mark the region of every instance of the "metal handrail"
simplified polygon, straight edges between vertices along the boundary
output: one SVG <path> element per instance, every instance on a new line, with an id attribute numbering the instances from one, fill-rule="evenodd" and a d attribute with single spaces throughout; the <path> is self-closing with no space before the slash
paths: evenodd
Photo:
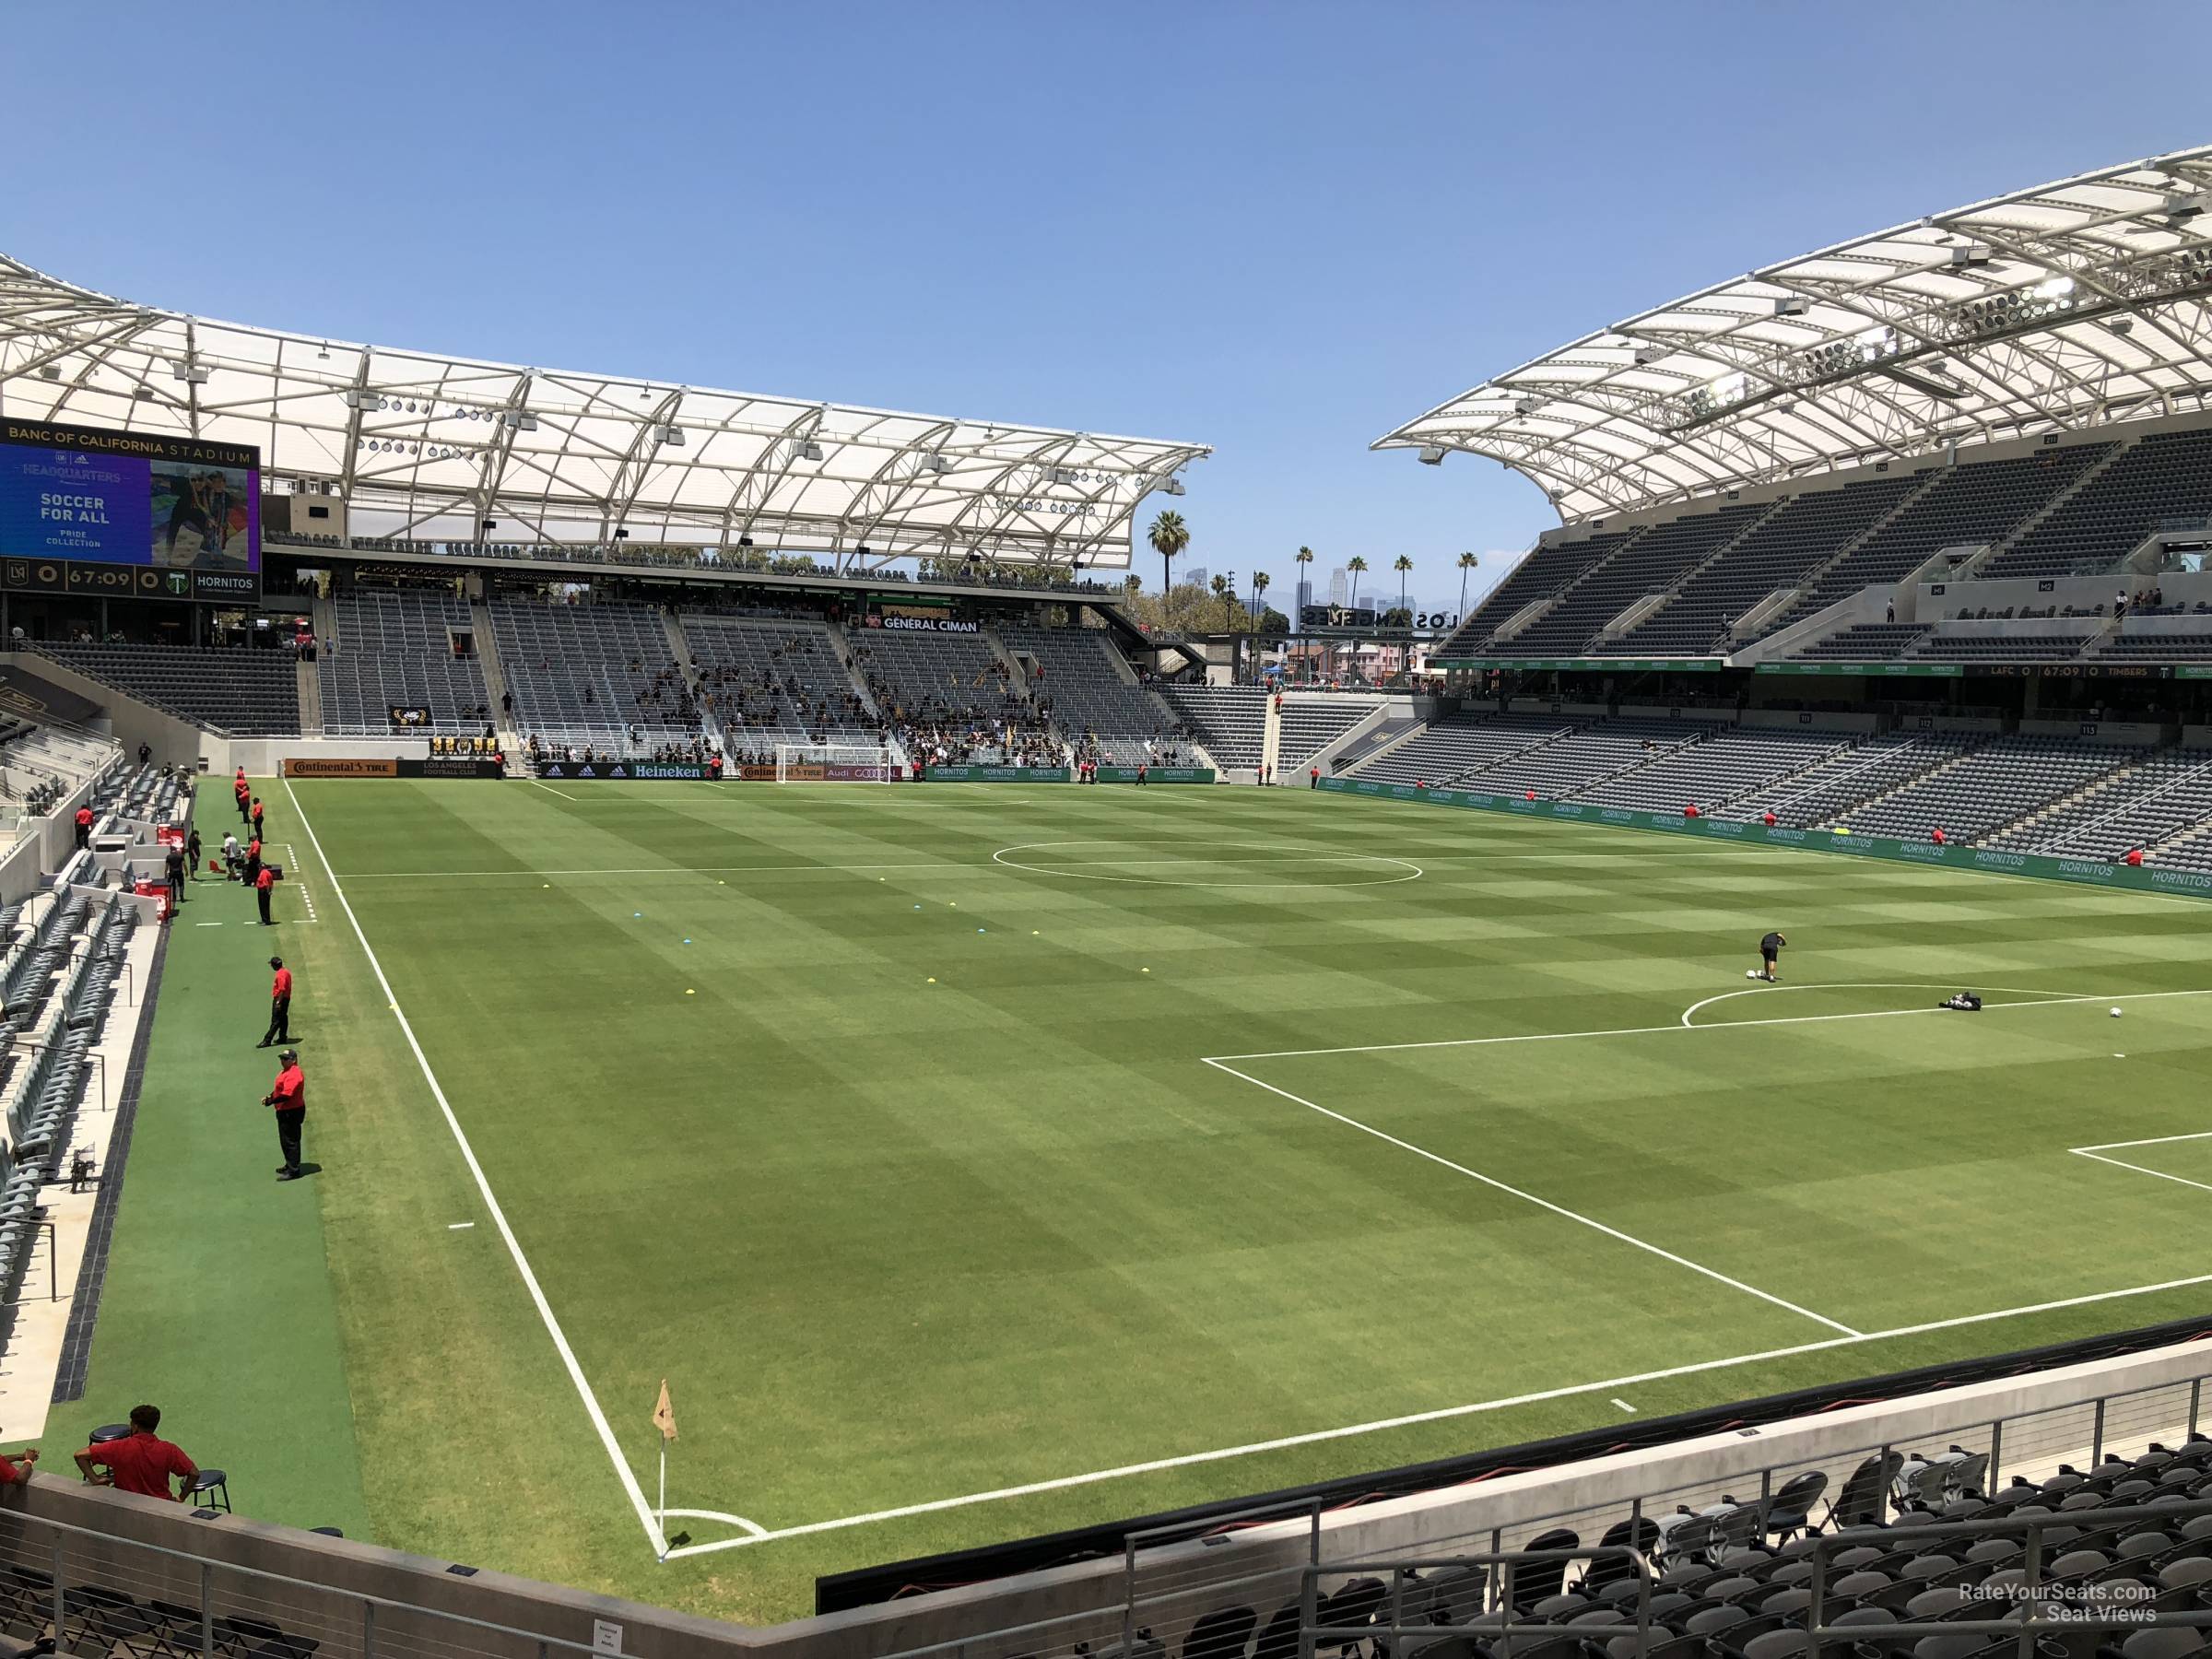
<path id="1" fill-rule="evenodd" d="M 1599 1545 L 1563 1549 L 1481 1552 L 1461 1556 L 1310 1564 L 1301 1570 L 1300 1659 L 1312 1659 L 1317 1641 L 1344 1644 L 1373 1639 L 1381 1627 L 1322 1626 L 1318 1622 L 1318 1583 L 1322 1574 L 1390 1573 L 1388 1652 L 1394 1656 L 1405 1653 L 1404 1593 L 1407 1575 L 1423 1570 L 1501 1567 L 1499 1600 L 1504 1615 L 1500 1621 L 1477 1625 L 1422 1625 L 1416 1628 L 1424 1640 L 1466 1637 L 1487 1641 L 1498 1637 L 1498 1659 L 1510 1659 L 1514 1631 L 1559 1637 L 1563 1627 L 1544 1621 L 1516 1621 L 1512 1617 L 1515 1566 L 1615 1558 L 1627 1559 L 1637 1577 L 1636 1614 L 1630 1625 L 1636 1634 L 1640 1652 L 1649 1648 L 1651 1599 L 1655 1578 L 1645 1553 L 1631 1545 Z"/>
<path id="2" fill-rule="evenodd" d="M 2049 1630 L 2139 1629 L 2161 1626 L 2212 1628 L 2212 1606 L 2191 1611 L 2158 1609 L 2152 1602 L 2142 1603 L 2117 1616 L 2098 1617 L 2094 1606 L 2065 1602 L 2065 1589 L 2044 1581 L 2044 1534 L 2054 1527 L 2077 1532 L 2139 1524 L 2139 1530 L 2158 1530 L 2158 1524 L 2212 1514 L 2212 1500 L 2194 1500 L 2059 1512 L 2025 1517 L 2013 1514 L 1975 1519 L 1845 1529 L 1818 1538 L 1810 1553 L 1813 1567 L 1806 1617 L 1807 1638 L 1816 1643 L 1833 1637 L 1848 1641 L 1947 1634 L 2020 1637 L 2020 1659 L 2032 1659 L 2036 1634 Z M 2028 1616 L 1985 1619 L 1909 1619 L 1833 1626 L 1823 1619 L 1829 1555 L 1835 1551 L 1893 1539 L 1990 1538 L 2018 1531 L 2023 1535 L 2025 1580 L 2007 1599 Z M 2046 1618 L 2041 1610 L 2047 1605 L 2059 1606 L 2065 1617 Z M 2110 1568 L 2118 1572 L 2126 1564 L 2113 1561 Z"/>

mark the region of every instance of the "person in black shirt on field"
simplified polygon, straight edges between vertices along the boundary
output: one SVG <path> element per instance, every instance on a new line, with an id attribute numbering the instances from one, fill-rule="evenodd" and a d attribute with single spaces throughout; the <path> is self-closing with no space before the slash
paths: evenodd
<path id="1" fill-rule="evenodd" d="M 1747 976 L 1773 982 L 1778 981 L 1777 966 L 1779 952 L 1787 943 L 1786 936 L 1778 931 L 1766 934 L 1759 942 L 1762 969 Z"/>
<path id="2" fill-rule="evenodd" d="M 183 884 L 186 871 L 186 852 L 182 846 L 171 844 L 167 850 L 164 858 L 166 881 L 172 908 L 184 902 Z"/>

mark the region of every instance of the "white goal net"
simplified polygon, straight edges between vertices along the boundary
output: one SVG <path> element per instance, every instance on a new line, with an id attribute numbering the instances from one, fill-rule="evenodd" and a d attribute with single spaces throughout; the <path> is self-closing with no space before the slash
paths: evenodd
<path id="1" fill-rule="evenodd" d="M 890 782 L 894 778 L 888 750 L 877 746 L 839 744 L 782 745 L 777 746 L 776 782 Z"/>

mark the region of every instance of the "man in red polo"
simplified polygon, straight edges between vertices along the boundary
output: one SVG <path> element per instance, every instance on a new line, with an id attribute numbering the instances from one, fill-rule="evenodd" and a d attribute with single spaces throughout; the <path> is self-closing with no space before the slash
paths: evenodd
<path id="1" fill-rule="evenodd" d="M 156 1436 L 161 1415 L 158 1407 L 144 1404 L 132 1409 L 129 1419 L 133 1433 L 123 1439 L 89 1445 L 76 1454 L 76 1462 L 88 1482 L 152 1497 L 180 1500 L 199 1470 L 179 1447 Z M 169 1484 L 172 1476 L 181 1485 L 173 1493 Z"/>
<path id="2" fill-rule="evenodd" d="M 74 816 L 76 839 L 75 845 L 81 850 L 88 845 L 88 836 L 94 821 L 94 813 L 88 805 L 80 805 Z"/>
<path id="3" fill-rule="evenodd" d="M 250 809 L 251 789 L 241 766 L 233 782 L 234 797 L 243 823 L 250 823 Z"/>
<path id="4" fill-rule="evenodd" d="M 286 1048 L 280 1054 L 281 1069 L 264 1102 L 274 1110 L 281 1150 L 286 1161 L 276 1171 L 279 1181 L 298 1180 L 304 1172 L 300 1161 L 301 1137 L 305 1110 L 304 1079 L 296 1050 Z"/>
<path id="5" fill-rule="evenodd" d="M 30 1447 L 18 1453 L 11 1460 L 4 1454 L 0 1454 L 0 1484 L 28 1485 L 33 1465 L 39 1461 L 40 1453 L 38 1447 Z"/>
<path id="6" fill-rule="evenodd" d="M 275 925 L 271 912 L 275 873 L 269 865 L 262 865 L 255 877 L 255 883 L 260 925 Z"/>

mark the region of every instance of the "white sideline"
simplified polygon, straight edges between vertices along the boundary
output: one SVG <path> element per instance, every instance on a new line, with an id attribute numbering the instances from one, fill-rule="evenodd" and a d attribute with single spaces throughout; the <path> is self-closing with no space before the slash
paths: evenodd
<path id="1" fill-rule="evenodd" d="M 1809 982 L 1788 984 L 1768 984 L 1739 991 L 1732 991 L 1700 1000 L 1686 1009 L 1678 1023 L 1685 1027 L 1693 1026 L 1692 1015 L 1708 1006 L 1738 997 L 1808 990 L 1857 989 L 1893 989 L 1918 990 L 1948 988 L 1950 982 Z M 2025 988 L 1988 985 L 1987 990 L 2030 997 L 2040 997 L 2049 994 L 2048 987 Z"/>
<path id="2" fill-rule="evenodd" d="M 1570 1385 L 1241 1445 L 1178 1455 L 1112 1468 L 768 1531 L 754 1535 L 682 1547 L 669 1551 L 670 1559 L 889 1521 L 986 1502 L 1026 1497 L 1136 1476 L 1482 1414 L 1563 1398 L 1769 1361 L 2212 1283 L 2210 1274 L 1865 1333 Z"/>
<path id="3" fill-rule="evenodd" d="M 1597 1231 L 1605 1235 L 1853 1338 L 1864 1335 L 1851 1326 L 1559 1205 L 1475 1170 L 1343 1113 L 1331 1110 L 1210 1057 L 1204 1064 L 1463 1176 Z"/>
<path id="4" fill-rule="evenodd" d="M 330 879 L 333 889 L 357 938 L 497 1228 L 643 1527 L 649 1544 L 664 1558 L 669 1549 L 637 1478 L 620 1451 L 612 1430 L 460 1124 L 350 904 L 288 778 L 284 782 L 295 814 Z"/>

